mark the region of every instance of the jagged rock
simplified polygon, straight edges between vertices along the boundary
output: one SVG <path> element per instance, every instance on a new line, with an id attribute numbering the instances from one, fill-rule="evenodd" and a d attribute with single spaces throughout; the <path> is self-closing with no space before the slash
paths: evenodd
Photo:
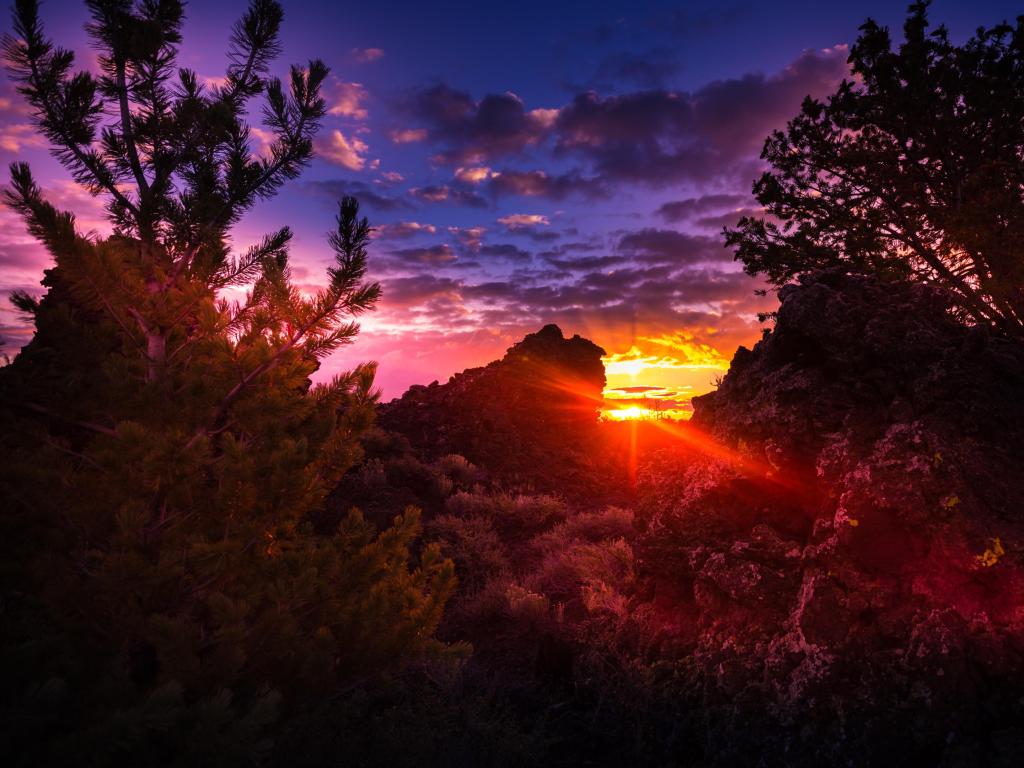
<path id="1" fill-rule="evenodd" d="M 671 500 L 660 499 L 647 510 L 644 560 L 655 579 L 691 583 L 698 606 L 693 652 L 698 664 L 725 742 L 730 728 L 746 728 L 743 738 L 761 739 L 766 765 L 784 754 L 786 764 L 814 764 L 834 759 L 879 764 L 926 756 L 934 765 L 999 761 L 1021 746 L 1014 741 L 1024 687 L 1024 344 L 965 326 L 954 317 L 942 292 L 929 286 L 885 282 L 869 277 L 827 271 L 782 289 L 776 327 L 751 350 L 740 348 L 718 390 L 694 400 L 694 424 L 732 452 L 734 461 L 693 462 L 690 491 Z M 758 731 L 749 704 L 768 725 Z"/>
<path id="2" fill-rule="evenodd" d="M 451 453 L 461 454 L 514 489 L 570 491 L 574 477 L 586 472 L 593 458 L 592 451 L 604 384 L 603 349 L 577 335 L 567 340 L 557 325 L 548 325 L 509 348 L 503 359 L 455 374 L 447 383 L 412 387 L 400 398 L 380 407 L 379 423 L 384 428 L 404 435 L 423 456 L 436 457 Z"/>

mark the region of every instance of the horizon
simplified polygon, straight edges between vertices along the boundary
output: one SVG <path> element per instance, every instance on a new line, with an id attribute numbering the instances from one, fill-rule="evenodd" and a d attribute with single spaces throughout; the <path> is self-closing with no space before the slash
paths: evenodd
<path id="1" fill-rule="evenodd" d="M 328 358 L 315 378 L 321 380 L 371 358 L 379 362 L 377 381 L 387 401 L 408 389 L 499 358 L 510 345 L 549 322 L 605 348 L 609 398 L 657 397 L 687 408 L 690 397 L 709 391 L 740 345 L 750 346 L 762 335 L 757 313 L 775 309 L 776 297 L 754 295 L 765 284 L 745 275 L 722 243 L 721 228 L 758 209 L 750 193 L 764 136 L 795 114 L 804 95 L 828 95 L 846 72 L 847 47 L 868 15 L 889 26 L 898 39 L 905 4 L 879 3 L 825 9 L 802 2 L 767 8 L 749 4 L 600 4 L 585 16 L 534 2 L 508 9 L 459 4 L 429 10 L 408 4 L 361 12 L 359 20 L 309 2 L 286 3 L 282 53 L 273 71 L 312 56 L 323 58 L 333 71 L 327 89 L 329 112 L 317 140 L 317 156 L 308 172 L 248 214 L 233 232 L 237 250 L 284 223 L 295 229 L 292 274 L 299 286 L 314 290 L 330 254 L 322 235 L 331 227 L 336 199 L 353 193 L 377 230 L 370 253 L 370 277 L 381 281 L 385 294 L 378 310 L 364 317 L 359 340 Z M 0 91 L 0 160 L 28 159 L 49 198 L 77 213 L 82 229 L 107 232 L 101 204 L 70 181 L 31 127 L 21 98 L 6 79 Z M 210 84 L 223 74 L 226 31 L 245 3 L 189 7 L 181 59 Z M 39 279 L 50 260 L 11 210 L 0 212 L 1 293 L 22 289 L 40 295 Z M 71 0 L 41 5 L 47 33 L 75 48 L 80 68 L 95 61 L 82 29 L 86 8 Z M 937 3 L 930 14 L 961 40 L 978 26 L 1012 16 L 1009 2 Z M 10 354 L 28 340 L 31 326 L 3 301 L 0 328 Z M 400 11 L 406 24 L 389 23 Z"/>

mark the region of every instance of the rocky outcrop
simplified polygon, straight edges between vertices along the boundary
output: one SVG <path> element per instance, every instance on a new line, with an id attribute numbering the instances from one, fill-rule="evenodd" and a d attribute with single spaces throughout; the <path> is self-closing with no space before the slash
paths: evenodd
<path id="1" fill-rule="evenodd" d="M 601 348 L 578 335 L 566 339 L 557 325 L 548 325 L 509 348 L 501 360 L 456 374 L 446 383 L 411 387 L 402 397 L 380 407 L 379 422 L 382 427 L 405 436 L 422 456 L 434 458 L 453 453 L 463 455 L 510 489 L 572 491 L 592 465 L 597 421 L 605 380 Z"/>
<path id="2" fill-rule="evenodd" d="M 782 289 L 776 328 L 751 350 L 741 348 L 717 391 L 694 400 L 694 423 L 722 448 L 714 457 L 686 464 L 685 492 L 647 502 L 643 553 L 652 581 L 666 591 L 689 591 L 690 642 L 721 759 L 759 753 L 767 764 L 892 764 L 908 761 L 935 765 L 1022 764 L 1024 754 L 1024 474 L 1024 345 L 965 326 L 952 316 L 942 293 L 925 285 L 891 284 L 861 276 L 824 272 Z"/>

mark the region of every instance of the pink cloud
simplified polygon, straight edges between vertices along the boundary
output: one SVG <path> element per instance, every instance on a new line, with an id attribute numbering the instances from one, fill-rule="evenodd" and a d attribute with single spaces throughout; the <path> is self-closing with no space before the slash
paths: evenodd
<path id="1" fill-rule="evenodd" d="M 357 62 L 362 63 L 370 63 L 381 59 L 384 55 L 384 50 L 379 48 L 372 47 L 368 48 L 352 48 L 351 53 Z"/>
<path id="2" fill-rule="evenodd" d="M 368 112 L 364 105 L 368 98 L 368 93 L 362 84 L 353 82 L 343 82 L 333 78 L 325 93 L 328 106 L 328 114 L 358 121 L 365 121 L 368 117 Z"/>
<path id="3" fill-rule="evenodd" d="M 422 141 L 426 138 L 428 132 L 424 129 L 403 129 L 401 130 L 395 130 L 390 132 L 389 136 L 392 142 L 398 144 L 404 144 Z"/>
<path id="4" fill-rule="evenodd" d="M 454 174 L 456 179 L 465 183 L 474 184 L 480 184 L 488 179 L 498 175 L 488 167 L 483 166 L 477 167 L 460 167 L 456 169 Z"/>
<path id="5" fill-rule="evenodd" d="M 539 214 L 512 214 L 498 219 L 498 223 L 503 225 L 510 230 L 529 228 L 541 225 L 549 225 L 550 221 L 547 216 Z"/>
<path id="6" fill-rule="evenodd" d="M 0 151 L 12 153 L 18 153 L 27 148 L 41 148 L 47 146 L 47 142 L 34 125 L 23 123 L 0 125 Z"/>
<path id="7" fill-rule="evenodd" d="M 356 137 L 348 138 L 339 130 L 335 129 L 331 131 L 318 141 L 318 151 L 319 155 L 329 161 L 354 171 L 361 171 L 366 165 L 365 153 L 369 150 L 367 144 Z"/>

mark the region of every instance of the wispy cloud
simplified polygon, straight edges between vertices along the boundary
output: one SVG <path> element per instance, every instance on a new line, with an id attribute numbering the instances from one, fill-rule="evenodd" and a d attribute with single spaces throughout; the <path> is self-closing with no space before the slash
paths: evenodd
<path id="1" fill-rule="evenodd" d="M 337 128 L 326 133 L 317 143 L 318 154 L 330 162 L 354 171 L 361 171 L 366 165 L 365 153 L 369 150 L 367 144 L 355 136 L 348 138 Z"/>

